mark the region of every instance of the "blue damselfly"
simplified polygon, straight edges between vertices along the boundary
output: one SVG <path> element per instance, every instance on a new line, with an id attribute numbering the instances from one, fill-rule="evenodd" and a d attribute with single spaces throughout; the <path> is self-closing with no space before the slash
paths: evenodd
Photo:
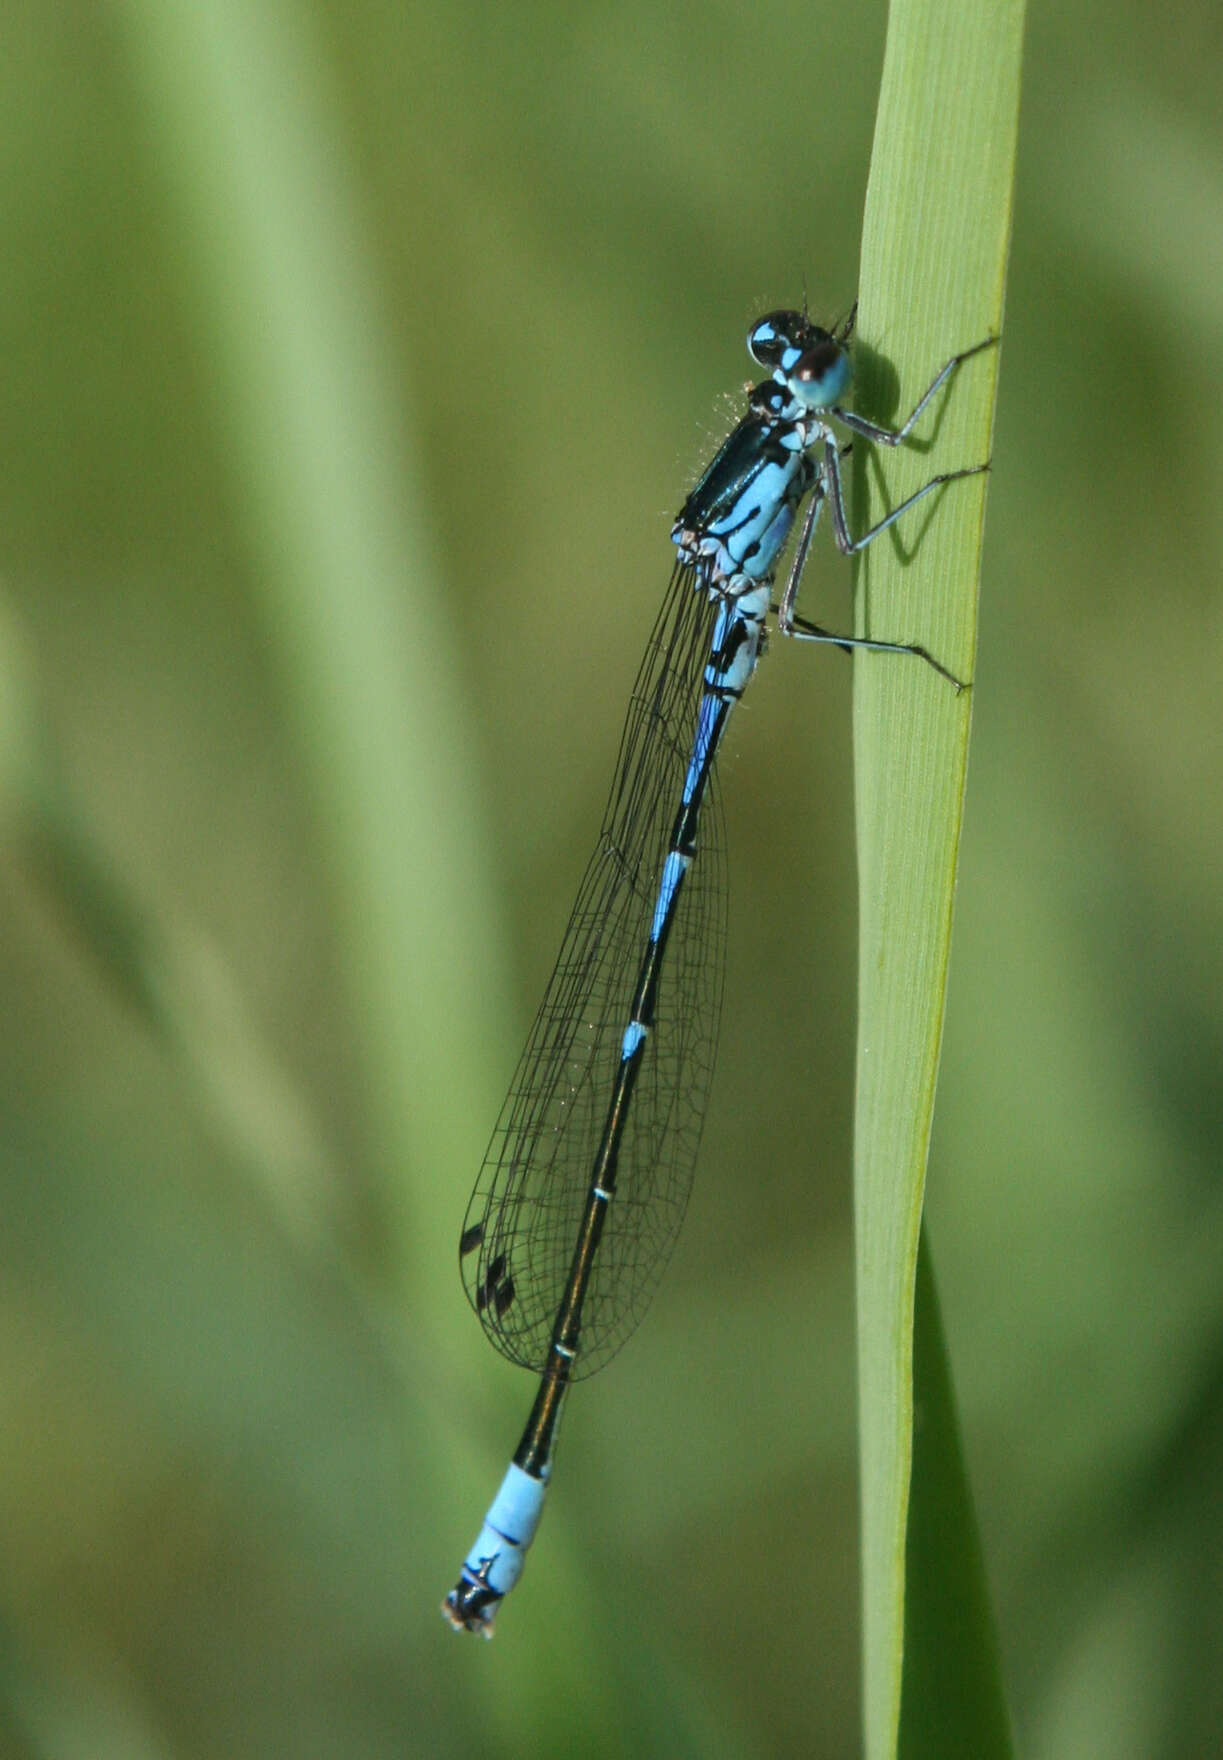
<path id="1" fill-rule="evenodd" d="M 633 691 L 602 831 L 468 1208 L 459 1251 L 466 1290 L 490 1338 L 504 1355 L 540 1376 L 538 1391 L 519 1446 L 443 1612 L 454 1627 L 491 1635 L 494 1611 L 517 1580 L 541 1514 L 562 1403 L 571 1382 L 600 1368 L 638 1325 L 672 1249 L 686 1207 L 712 1075 L 721 1002 L 725 907 L 715 757 L 729 717 L 754 672 L 771 610 L 783 635 L 920 657 L 960 691 L 961 682 L 916 644 L 834 634 L 796 616 L 795 601 L 816 522 L 827 500 L 837 549 L 852 556 L 938 486 L 988 468 L 983 464 L 936 475 L 856 540 L 848 532 L 836 422 L 875 445 L 899 446 L 954 369 L 994 338 L 954 356 L 940 369 L 902 426 L 891 430 L 841 406 L 853 376 L 848 348 L 855 313 L 830 332 L 794 311 L 777 311 L 752 326 L 748 352 L 772 376 L 750 392 L 747 410 L 693 489 L 674 523 L 675 567 Z M 803 527 L 779 604 L 770 598 L 776 569 L 799 508 L 809 496 Z"/>

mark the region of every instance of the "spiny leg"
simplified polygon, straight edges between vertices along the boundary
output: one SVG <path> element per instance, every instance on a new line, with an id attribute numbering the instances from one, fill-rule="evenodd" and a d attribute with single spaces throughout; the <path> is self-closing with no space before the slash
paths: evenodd
<path id="1" fill-rule="evenodd" d="M 952 673 L 919 644 L 893 642 L 839 634 L 799 617 L 794 610 L 799 584 L 824 498 L 822 484 L 817 481 L 804 520 L 803 527 L 780 602 L 773 607 L 781 634 L 797 639 L 832 644 L 849 653 L 858 647 L 872 651 L 911 654 L 923 659 L 941 676 L 948 680 L 959 695 L 967 685 Z"/>
<path id="2" fill-rule="evenodd" d="M 778 612 L 778 626 L 782 633 L 795 639 L 834 645 L 847 653 L 857 649 L 915 656 L 924 661 L 953 686 L 957 696 L 970 687 L 968 681 L 961 680 L 920 644 L 894 642 L 851 636 L 829 631 L 792 613 L 787 623 L 782 621 L 779 607 Z"/>
<path id="3" fill-rule="evenodd" d="M 876 423 L 857 413 L 835 406 L 828 412 L 841 422 L 873 443 L 896 447 L 904 442 L 931 399 L 951 374 L 961 363 L 997 343 L 997 336 L 989 336 L 977 344 L 951 357 L 938 372 L 902 426 L 896 430 Z"/>
<path id="4" fill-rule="evenodd" d="M 850 536 L 845 508 L 837 445 L 831 437 L 825 444 L 825 475 L 835 540 L 838 549 L 843 555 L 851 556 L 860 552 L 915 504 L 943 484 L 989 471 L 989 462 L 936 475 L 857 539 Z"/>
<path id="5" fill-rule="evenodd" d="M 782 632 L 788 634 L 794 633 L 794 625 L 803 621 L 794 617 L 794 609 L 799 585 L 824 499 L 824 479 L 818 472 L 814 473 L 811 493 L 800 536 L 788 574 L 780 605 L 771 607 L 777 617 Z M 854 448 L 851 442 L 839 448 L 838 459 L 849 456 Z M 851 327 L 857 310 L 856 301 L 845 323 Z"/>

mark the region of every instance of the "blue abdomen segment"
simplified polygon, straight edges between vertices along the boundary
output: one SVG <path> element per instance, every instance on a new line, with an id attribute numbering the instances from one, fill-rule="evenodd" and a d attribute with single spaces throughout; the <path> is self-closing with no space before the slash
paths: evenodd
<path id="1" fill-rule="evenodd" d="M 669 920 L 676 892 L 687 870 L 691 858 L 689 854 L 681 850 L 673 849 L 667 854 L 660 883 L 650 934 L 650 941 L 657 944 Z"/>
<path id="2" fill-rule="evenodd" d="M 512 1462 L 485 1517 L 481 1530 L 463 1565 L 460 1581 L 443 1603 L 443 1612 L 455 1629 L 473 1631 L 491 1638 L 493 1618 L 502 1599 L 515 1585 L 521 1574 L 525 1557 L 541 1517 L 548 1477 L 534 1477 Z"/>

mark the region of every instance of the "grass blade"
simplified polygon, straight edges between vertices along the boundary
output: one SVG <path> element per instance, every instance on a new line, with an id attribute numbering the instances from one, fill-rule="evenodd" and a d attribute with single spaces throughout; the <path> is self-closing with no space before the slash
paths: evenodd
<path id="1" fill-rule="evenodd" d="M 894 662 L 858 665 L 854 706 L 860 897 L 859 1045 L 855 1143 L 866 1747 L 871 1760 L 896 1753 L 900 1719 L 905 1605 L 905 1553 L 913 1427 L 913 1311 L 921 1211 L 940 1046 L 972 698 L 955 696 L 926 666 Z M 904 414 L 943 359 L 1000 328 L 1012 198 L 1023 13 L 1021 0 L 943 7 L 930 0 L 896 0 L 891 13 L 864 230 L 859 325 L 864 344 L 883 338 L 896 381 L 889 389 L 885 363 L 864 351 L 858 407 L 880 419 Z M 929 519 L 913 515 L 898 543 L 882 538 L 861 559 L 858 603 L 866 632 L 921 643 L 962 678 L 972 678 L 985 485 L 985 478 L 954 484 L 934 500 Z M 937 436 L 937 449 L 906 448 L 886 463 L 886 508 L 933 473 L 988 458 L 997 357 L 992 351 L 968 363 L 922 433 Z M 883 511 L 868 482 L 867 448 L 858 448 L 855 475 L 859 530 Z"/>
<path id="2" fill-rule="evenodd" d="M 918 1417 L 913 1439 L 913 1465 L 906 1560 L 905 1639 L 899 1751 L 905 1760 L 947 1760 L 960 1754 L 969 1759 L 1010 1756 L 1012 1747 L 994 1626 L 969 1481 L 964 1463 L 950 1369 L 927 1234 L 923 1229 L 919 1248 L 914 1331 L 914 1404 Z"/>

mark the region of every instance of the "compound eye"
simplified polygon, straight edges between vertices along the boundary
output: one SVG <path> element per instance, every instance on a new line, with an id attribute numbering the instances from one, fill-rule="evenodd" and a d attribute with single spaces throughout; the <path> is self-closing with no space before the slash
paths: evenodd
<path id="1" fill-rule="evenodd" d="M 824 332 L 819 332 L 820 340 L 805 351 L 789 372 L 789 381 L 797 397 L 810 408 L 823 408 L 835 402 L 846 390 L 852 377 L 852 369 L 847 351 Z"/>
<path id="2" fill-rule="evenodd" d="M 768 314 L 756 322 L 748 333 L 747 344 L 749 353 L 758 364 L 772 370 L 780 366 L 786 353 L 800 353 L 808 341 L 810 330 L 809 322 L 799 312 L 779 310 Z"/>

